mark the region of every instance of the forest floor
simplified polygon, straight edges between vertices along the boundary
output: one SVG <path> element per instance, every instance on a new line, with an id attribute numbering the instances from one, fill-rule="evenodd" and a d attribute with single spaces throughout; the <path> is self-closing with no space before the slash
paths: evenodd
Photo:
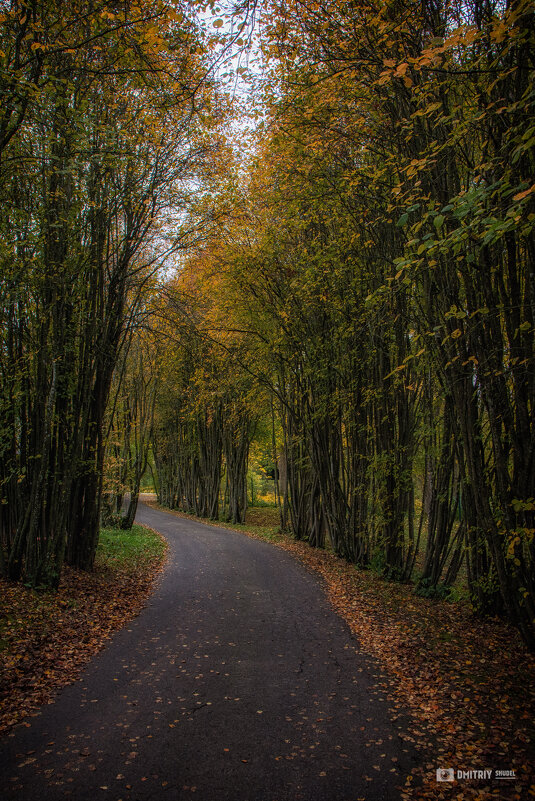
<path id="1" fill-rule="evenodd" d="M 104 647 L 113 633 L 122 627 L 138 613 L 151 593 L 154 580 L 164 562 L 166 546 L 159 534 L 135 525 L 131 531 L 109 529 L 101 532 L 94 573 L 87 573 L 64 567 L 58 592 L 36 590 L 0 579 L 0 733 L 7 731 L 44 704 L 50 703 L 58 689 L 74 681 L 93 656 Z"/>
<path id="2" fill-rule="evenodd" d="M 446 799 L 518 799 L 535 798 L 535 656 L 527 651 L 516 630 L 497 618 L 490 619 L 476 616 L 466 603 L 427 599 L 415 595 L 411 585 L 387 581 L 373 571 L 359 569 L 327 551 L 315 549 L 280 532 L 276 508 L 259 507 L 248 509 L 246 525 L 214 523 L 265 540 L 293 553 L 307 568 L 321 575 L 330 602 L 358 638 L 363 651 L 377 659 L 389 679 L 388 696 L 393 708 L 408 710 L 411 715 L 413 740 L 430 754 L 430 759 L 407 784 L 406 798 Z M 454 786 L 427 778 L 440 768 L 462 771 L 493 771 L 492 782 L 476 778 L 455 780 Z M 497 770 L 512 778 L 495 779 Z"/>

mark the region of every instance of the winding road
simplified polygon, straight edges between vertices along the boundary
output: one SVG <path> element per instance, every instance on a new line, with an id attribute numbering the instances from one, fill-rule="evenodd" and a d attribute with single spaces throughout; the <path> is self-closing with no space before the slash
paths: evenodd
<path id="1" fill-rule="evenodd" d="M 239 533 L 191 521 L 141 504 L 136 520 L 162 533 L 170 544 L 168 563 L 146 608 L 86 668 L 80 680 L 60 692 L 54 704 L 45 706 L 29 727 L 20 726 L 0 741 L 0 798 L 30 801 L 99 801 L 185 801 L 393 801 L 418 756 L 402 737 L 404 718 L 392 719 L 382 691 L 379 666 L 359 651 L 357 640 L 327 602 L 319 580 L 285 551 Z"/>

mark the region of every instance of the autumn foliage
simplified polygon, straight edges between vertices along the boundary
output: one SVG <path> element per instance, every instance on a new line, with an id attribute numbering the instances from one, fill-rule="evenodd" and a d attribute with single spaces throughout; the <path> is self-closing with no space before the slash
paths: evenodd
<path id="1" fill-rule="evenodd" d="M 446 597 L 465 585 L 474 610 L 513 621 L 531 649 L 534 645 L 534 428 L 533 141 L 533 10 L 531 4 L 360 3 L 273 2 L 262 11 L 260 37 L 266 77 L 255 99 L 261 115 L 250 162 L 228 169 L 213 197 L 214 231 L 189 261 L 187 283 L 203 300 L 194 322 L 195 336 L 182 345 L 192 375 L 176 394 L 182 400 L 193 392 L 197 411 L 222 429 L 212 411 L 222 373 L 245 374 L 269 400 L 261 414 L 272 421 L 282 527 L 316 547 L 329 543 L 338 555 L 392 579 L 415 582 L 421 596 Z M 190 348 L 193 340 L 204 343 L 195 355 Z"/>

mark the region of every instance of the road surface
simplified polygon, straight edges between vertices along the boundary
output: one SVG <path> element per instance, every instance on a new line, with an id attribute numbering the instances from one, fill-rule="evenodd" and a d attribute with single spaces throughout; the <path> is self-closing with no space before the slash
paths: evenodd
<path id="1" fill-rule="evenodd" d="M 361 653 L 346 624 L 330 609 L 319 580 L 287 552 L 239 533 L 196 522 L 140 504 L 137 520 L 163 533 L 170 545 L 168 563 L 146 608 L 87 666 L 80 680 L 60 692 L 55 703 L 44 707 L 28 728 L 20 726 L 0 741 L 0 798 L 24 801 L 99 801 L 303 801 L 392 801 L 400 798 L 399 789 L 418 757 L 402 738 L 403 719 L 392 720 L 380 687 L 381 673 L 375 662 Z"/>

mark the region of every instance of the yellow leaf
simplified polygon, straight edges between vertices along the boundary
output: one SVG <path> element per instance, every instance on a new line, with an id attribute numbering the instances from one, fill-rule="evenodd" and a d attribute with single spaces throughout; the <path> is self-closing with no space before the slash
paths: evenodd
<path id="1" fill-rule="evenodd" d="M 521 200 L 530 194 L 535 191 L 535 184 L 533 184 L 530 188 L 521 192 L 516 194 L 513 198 L 514 202 Z"/>
<path id="2" fill-rule="evenodd" d="M 490 34 L 491 39 L 497 42 L 501 42 L 504 38 L 507 30 L 505 23 L 500 21 L 496 23 L 494 28 Z"/>

